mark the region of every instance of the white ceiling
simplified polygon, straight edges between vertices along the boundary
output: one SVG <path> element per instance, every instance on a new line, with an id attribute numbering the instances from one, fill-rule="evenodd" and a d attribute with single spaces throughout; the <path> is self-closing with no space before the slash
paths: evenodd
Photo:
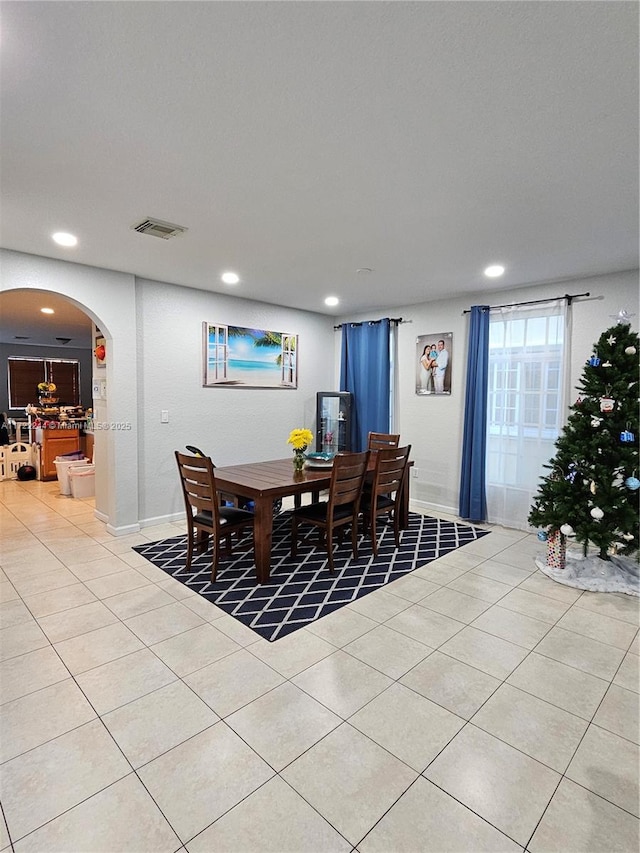
<path id="1" fill-rule="evenodd" d="M 499 261 L 507 267 L 501 288 L 638 267 L 638 7 L 633 2 L 21 2 L 1 3 L 1 244 L 7 248 L 129 272 L 140 276 L 330 314 L 345 314 L 422 302 L 496 286 L 481 276 L 486 264 Z M 167 241 L 137 234 L 130 227 L 148 215 L 187 227 L 187 234 Z M 60 249 L 49 238 L 55 230 L 71 231 L 80 239 L 76 249 Z M 242 283 L 230 289 L 218 278 L 225 269 L 238 271 Z M 326 309 L 322 300 L 331 293 L 341 299 L 338 309 Z"/>
<path id="2" fill-rule="evenodd" d="M 0 293 L 0 343 L 9 344 L 15 347 L 20 345 L 77 348 L 92 348 L 92 323 L 89 317 L 65 298 L 55 294 L 32 290 L 11 290 Z M 51 308 L 55 314 L 43 314 L 40 309 L 44 307 Z"/>

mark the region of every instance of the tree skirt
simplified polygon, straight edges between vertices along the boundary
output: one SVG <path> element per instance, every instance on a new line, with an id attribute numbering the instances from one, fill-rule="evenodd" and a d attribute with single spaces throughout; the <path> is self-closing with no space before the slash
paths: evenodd
<path id="1" fill-rule="evenodd" d="M 571 587 L 598 592 L 618 592 L 640 597 L 640 567 L 636 561 L 625 557 L 612 557 L 608 562 L 596 556 L 585 557 L 567 552 L 566 559 L 566 568 L 562 570 L 549 567 L 546 563 L 546 555 L 537 555 L 535 559 L 536 566 L 549 577 L 558 582 Z"/>

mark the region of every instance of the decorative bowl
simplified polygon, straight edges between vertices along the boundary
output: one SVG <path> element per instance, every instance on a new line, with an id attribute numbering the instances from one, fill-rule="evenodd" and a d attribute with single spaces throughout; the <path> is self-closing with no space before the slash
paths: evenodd
<path id="1" fill-rule="evenodd" d="M 334 453 L 320 452 L 312 452 L 306 454 L 306 461 L 305 463 L 306 467 L 325 468 L 329 468 L 332 466 L 335 454 Z"/>

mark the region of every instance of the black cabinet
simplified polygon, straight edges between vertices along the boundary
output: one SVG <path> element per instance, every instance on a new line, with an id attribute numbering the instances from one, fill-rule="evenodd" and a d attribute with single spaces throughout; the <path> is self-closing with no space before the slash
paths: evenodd
<path id="1" fill-rule="evenodd" d="M 334 453 L 351 450 L 351 422 L 352 394 L 348 392 L 317 392 L 316 424 L 316 450 Z"/>

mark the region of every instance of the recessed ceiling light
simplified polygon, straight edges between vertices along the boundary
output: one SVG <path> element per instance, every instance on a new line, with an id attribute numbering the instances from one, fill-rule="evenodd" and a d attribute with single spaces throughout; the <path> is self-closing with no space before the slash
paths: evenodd
<path id="1" fill-rule="evenodd" d="M 339 304 L 339 300 L 337 297 L 333 296 L 329 296 L 324 300 L 326 305 L 331 307 L 335 306 Z"/>
<path id="2" fill-rule="evenodd" d="M 487 266 L 487 268 L 484 271 L 484 275 L 491 278 L 501 277 L 505 271 L 504 266 L 498 264 Z"/>
<path id="3" fill-rule="evenodd" d="M 76 245 L 78 241 L 76 237 L 70 233 L 62 232 L 57 232 L 52 235 L 52 239 L 57 243 L 62 246 L 68 247 L 72 247 Z"/>
<path id="4" fill-rule="evenodd" d="M 55 313 L 54 309 L 48 308 L 49 307 L 45 307 L 40 309 L 42 313 L 49 314 L 53 314 Z"/>
<path id="5" fill-rule="evenodd" d="M 232 272 L 226 272 L 222 274 L 221 279 L 224 283 L 232 285 L 238 283 L 240 279 L 236 273 Z"/>

